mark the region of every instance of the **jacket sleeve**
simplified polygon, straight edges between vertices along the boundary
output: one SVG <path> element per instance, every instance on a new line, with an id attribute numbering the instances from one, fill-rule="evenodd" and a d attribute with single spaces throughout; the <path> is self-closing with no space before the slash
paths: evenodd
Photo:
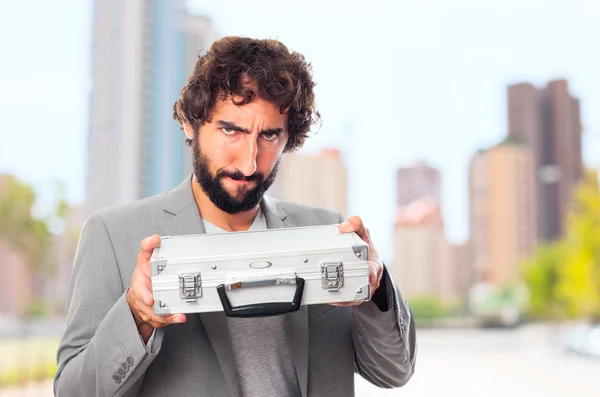
<path id="1" fill-rule="evenodd" d="M 135 396 L 141 384 L 146 369 L 157 355 L 162 344 L 163 332 L 160 328 L 155 331 L 153 341 L 149 349 L 143 342 L 139 334 L 125 295 L 122 279 L 108 231 L 102 219 L 97 215 L 92 215 L 87 221 L 82 231 L 76 254 L 67 305 L 67 316 L 65 330 L 60 343 L 57 355 L 58 370 L 54 380 L 54 392 L 56 397 L 87 396 Z"/>
<path id="2" fill-rule="evenodd" d="M 380 286 L 374 295 L 372 300 L 352 308 L 353 318 L 353 328 L 352 333 L 355 352 L 355 371 L 368 381 L 378 387 L 387 388 L 401 387 L 407 383 L 413 375 L 415 368 L 417 347 L 415 326 L 409 307 L 384 265 L 384 269 Z M 344 221 L 343 215 L 338 214 L 340 223 Z"/>
<path id="3" fill-rule="evenodd" d="M 414 373 L 416 358 L 416 332 L 410 309 L 394 284 L 388 272 L 384 270 L 381 286 L 384 290 L 388 306 L 386 311 L 382 311 L 380 307 L 373 301 L 366 302 L 353 308 L 354 325 L 353 330 L 353 339 L 356 357 L 355 367 L 357 373 L 374 385 L 384 388 L 400 387 L 406 384 Z"/>

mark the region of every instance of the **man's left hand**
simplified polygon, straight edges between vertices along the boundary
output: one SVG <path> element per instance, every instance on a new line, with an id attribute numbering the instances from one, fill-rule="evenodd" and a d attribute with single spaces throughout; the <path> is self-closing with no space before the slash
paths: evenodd
<path id="1" fill-rule="evenodd" d="M 338 227 L 340 232 L 345 233 L 356 232 L 359 237 L 369 245 L 369 258 L 370 274 L 369 278 L 370 288 L 370 299 L 379 287 L 383 273 L 383 265 L 372 243 L 368 229 L 364 225 L 361 218 L 357 216 L 352 216 L 345 222 L 341 223 Z M 333 303 L 330 305 L 339 306 L 354 306 L 359 305 L 363 302 L 348 302 L 346 303 Z"/>

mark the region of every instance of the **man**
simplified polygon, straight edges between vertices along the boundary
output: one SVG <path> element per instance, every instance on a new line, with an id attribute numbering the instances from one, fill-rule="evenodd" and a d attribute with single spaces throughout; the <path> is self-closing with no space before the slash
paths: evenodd
<path id="1" fill-rule="evenodd" d="M 415 362 L 415 328 L 408 308 L 379 259 L 361 219 L 354 216 L 346 222 L 335 212 L 270 199 L 263 195 L 274 180 L 282 153 L 301 147 L 312 124 L 318 120 L 310 66 L 300 54 L 289 51 L 280 41 L 227 37 L 215 42 L 200 59 L 174 107 L 174 117 L 181 125 L 193 152 L 193 175 L 171 192 L 93 214 L 84 225 L 74 264 L 65 332 L 59 346 L 55 392 L 57 396 L 261 396 L 326 397 L 354 395 L 354 371 L 379 387 L 402 387 L 413 374 Z M 229 318 L 223 313 L 154 316 L 149 263 L 152 250 L 160 244 L 159 236 L 251 230 L 339 223 L 340 232 L 355 232 L 371 246 L 371 281 L 373 294 L 370 301 L 359 305 L 344 304 L 304 306 L 297 312 L 263 318 Z"/>

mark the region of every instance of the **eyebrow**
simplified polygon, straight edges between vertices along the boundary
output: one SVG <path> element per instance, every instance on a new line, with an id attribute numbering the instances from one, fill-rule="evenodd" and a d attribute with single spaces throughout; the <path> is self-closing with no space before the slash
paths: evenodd
<path id="1" fill-rule="evenodd" d="M 235 124 L 231 122 L 222 120 L 219 120 L 215 122 L 217 124 L 223 128 L 225 128 L 243 132 L 250 135 L 251 131 L 247 129 L 246 129 Z M 282 128 L 271 128 L 267 129 L 261 130 L 259 134 L 271 134 L 278 135 L 282 133 L 284 129 Z"/>

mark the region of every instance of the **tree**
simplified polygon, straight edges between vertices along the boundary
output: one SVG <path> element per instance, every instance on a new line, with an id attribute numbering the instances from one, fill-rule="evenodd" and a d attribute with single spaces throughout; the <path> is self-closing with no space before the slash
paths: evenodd
<path id="1" fill-rule="evenodd" d="M 47 256 L 50 250 L 51 240 L 51 234 L 45 222 L 32 216 L 32 208 L 35 203 L 35 193 L 31 187 L 11 176 L 4 176 L 0 193 L 0 237 L 14 249 L 24 255 L 29 266 L 35 270 L 41 270 L 45 264 Z"/>
<path id="2" fill-rule="evenodd" d="M 557 293 L 557 286 L 559 282 L 560 265 L 565 261 L 565 246 L 561 243 L 557 242 L 555 243 L 543 244 L 538 249 L 533 258 L 525 262 L 524 271 L 525 278 L 529 291 L 529 306 L 528 310 L 530 315 L 537 318 L 557 318 L 561 316 L 561 303 Z"/>
<path id="3" fill-rule="evenodd" d="M 529 309 L 531 314 L 537 317 L 558 319 L 563 318 L 582 318 L 600 321 L 600 192 L 598 186 L 598 174 L 592 171 L 587 171 L 574 192 L 573 204 L 568 215 L 564 237 L 558 241 L 542 245 L 531 259 L 525 262 L 524 272 L 530 295 Z"/>
<path id="4" fill-rule="evenodd" d="M 564 239 L 566 254 L 565 260 L 559 271 L 559 281 L 556 292 L 558 297 L 564 304 L 565 316 L 593 319 L 600 319 L 600 195 L 598 184 L 597 173 L 589 171 L 584 177 L 575 192 L 574 204 L 568 218 L 567 231 Z"/>

